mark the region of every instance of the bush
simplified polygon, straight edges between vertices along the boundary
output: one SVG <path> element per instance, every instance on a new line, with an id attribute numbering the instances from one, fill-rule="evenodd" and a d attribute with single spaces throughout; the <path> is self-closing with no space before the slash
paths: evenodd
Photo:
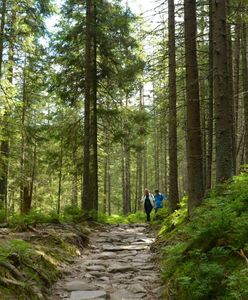
<path id="1" fill-rule="evenodd" d="M 85 216 L 83 212 L 79 207 L 71 205 L 66 205 L 63 211 L 62 217 L 63 215 L 63 220 L 66 221 L 78 222 L 82 219 L 86 217 Z"/>

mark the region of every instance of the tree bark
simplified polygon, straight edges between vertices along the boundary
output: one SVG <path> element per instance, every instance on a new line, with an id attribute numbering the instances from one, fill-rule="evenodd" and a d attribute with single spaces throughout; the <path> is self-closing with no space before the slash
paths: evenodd
<path id="1" fill-rule="evenodd" d="M 2 0 L 1 13 L 0 33 L 0 80 L 2 77 L 2 72 L 3 56 L 4 44 L 5 36 L 5 32 L 6 14 L 6 6 L 7 2 L 6 0 Z"/>
<path id="2" fill-rule="evenodd" d="M 177 112 L 176 108 L 177 100 L 176 75 L 176 60 L 175 37 L 175 7 L 174 0 L 168 0 L 168 12 L 169 22 L 168 26 L 169 30 L 169 202 L 171 211 L 175 211 L 178 207 L 179 202 L 178 187 L 178 172 L 177 149 Z"/>
<path id="3" fill-rule="evenodd" d="M 199 90 L 197 57 L 196 44 L 196 34 L 197 30 L 196 21 L 196 1 L 190 0 L 184 0 L 185 22 L 185 37 L 186 71 L 186 89 L 187 111 L 187 150 L 188 172 L 188 196 L 189 194 L 188 206 L 189 214 L 191 214 L 194 208 L 202 202 L 204 192 L 203 183 L 203 171 L 201 134 L 200 119 Z"/>
<path id="4" fill-rule="evenodd" d="M 77 143 L 78 141 L 77 136 L 77 132 L 75 138 L 75 139 L 73 147 L 72 159 L 73 163 L 73 167 L 72 182 L 72 199 L 71 203 L 72 205 L 77 207 L 78 205 L 78 173 L 77 156 Z"/>
<path id="5" fill-rule="evenodd" d="M 8 143 L 9 142 L 4 140 L 1 144 L 1 164 L 0 185 L 0 209 L 2 209 L 6 208 L 7 202 L 7 185 L 8 167 L 8 163 L 7 161 L 8 157 L 4 154 L 8 154 L 9 150 Z M 2 78 L 2 74 L 3 54 L 5 36 L 6 8 L 6 0 L 2 0 L 1 13 L 0 34 L 0 81 Z M 3 135 L 6 140 L 8 140 L 8 136 L 7 138 L 8 133 L 6 130 L 6 122 L 8 122 L 8 120 L 6 120 L 6 113 L 4 113 L 4 119 L 3 117 L 4 126 L 2 135 Z"/>
<path id="6" fill-rule="evenodd" d="M 7 209 L 8 193 L 8 187 L 9 165 L 9 151 L 10 153 L 9 144 L 10 135 L 9 128 L 9 120 L 10 114 L 9 109 L 6 104 L 4 110 L 4 125 L 3 132 L 4 139 L 1 144 L 1 158 L 3 161 L 3 172 L 0 181 L 0 197 L 5 203 Z M 9 51 L 7 74 L 7 79 L 12 86 L 13 82 L 13 76 L 14 54 L 14 46 L 16 37 L 15 36 L 15 29 L 14 29 L 16 21 L 16 12 L 12 9 L 11 16 L 11 22 L 10 27 L 11 25 L 9 40 Z"/>
<path id="7" fill-rule="evenodd" d="M 244 125 L 245 129 L 244 140 L 244 156 L 243 154 L 245 164 L 248 164 L 248 90 L 247 92 L 248 86 L 248 75 L 247 56 L 247 27 L 245 23 L 244 23 L 242 27 L 242 59 L 243 71 L 242 69 L 243 77 L 243 93 L 244 113 Z"/>
<path id="8" fill-rule="evenodd" d="M 230 111 L 231 117 L 231 122 L 230 127 L 231 125 L 232 139 L 232 155 L 233 163 L 232 161 L 233 167 L 233 174 L 236 174 L 236 142 L 235 129 L 234 108 L 234 92 L 233 71 L 233 55 L 231 31 L 231 24 L 227 24 L 227 58 L 228 64 L 227 62 L 228 78 L 228 90 L 229 100 L 231 112 Z M 228 11 L 228 15 L 232 15 L 231 14 L 230 0 L 226 0 L 227 9 Z"/>
<path id="9" fill-rule="evenodd" d="M 206 174 L 206 189 L 207 191 L 211 189 L 212 185 L 212 171 L 213 149 L 213 118 L 214 108 L 213 110 L 214 103 L 214 99 L 213 78 L 213 23 L 212 4 L 212 0 L 209 0 L 209 69 L 208 82 L 209 90 L 208 111 L 208 119 L 207 123 L 208 128 L 207 139 L 207 153 Z"/>
<path id="10" fill-rule="evenodd" d="M 61 201 L 62 185 L 62 177 L 63 161 L 63 138 L 61 138 L 60 144 L 60 148 L 59 165 L 59 176 L 58 191 L 57 208 L 57 213 L 59 216 L 61 209 Z"/>
<path id="11" fill-rule="evenodd" d="M 97 212 L 98 208 L 98 168 L 97 145 L 97 89 L 96 66 L 96 7 L 95 0 L 86 0 L 86 36 L 85 59 L 85 107 L 84 130 L 84 159 L 83 182 L 82 207 L 86 212 L 93 211 Z"/>
<path id="12" fill-rule="evenodd" d="M 232 127 L 233 118 L 232 117 L 232 109 L 229 94 L 229 78 L 228 67 L 227 42 L 228 44 L 227 36 L 226 13 L 226 1 L 217 0 L 212 2 L 213 20 L 213 37 L 214 43 L 213 47 L 214 67 L 214 86 L 215 108 L 215 122 L 216 144 L 216 179 L 217 183 L 223 182 L 233 176 L 233 157 L 232 134 L 233 134 Z"/>
<path id="13" fill-rule="evenodd" d="M 240 103 L 240 99 L 239 95 L 240 89 L 240 49 L 241 31 L 241 27 L 240 14 L 238 17 L 237 23 L 235 26 L 235 37 L 234 58 L 234 105 L 235 117 L 234 115 L 235 123 L 235 137 L 236 143 L 235 147 L 236 151 L 235 155 L 236 163 L 236 172 L 238 172 L 239 166 L 239 159 L 238 161 L 239 153 L 238 149 L 239 139 L 239 113 L 240 107 L 239 109 Z"/>

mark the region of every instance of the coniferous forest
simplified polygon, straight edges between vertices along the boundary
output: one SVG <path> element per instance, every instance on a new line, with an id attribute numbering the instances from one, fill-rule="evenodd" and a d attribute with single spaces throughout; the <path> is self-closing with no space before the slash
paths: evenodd
<path id="1" fill-rule="evenodd" d="M 155 300 L 248 299 L 248 5 L 248 0 L 152 0 L 148 1 L 100 0 L 0 0 L 0 299 L 7 300 L 108 299 L 113 300 L 136 299 Z M 147 213 L 147 206 L 151 206 L 151 221 Z M 157 195 L 163 197 L 159 207 Z"/>

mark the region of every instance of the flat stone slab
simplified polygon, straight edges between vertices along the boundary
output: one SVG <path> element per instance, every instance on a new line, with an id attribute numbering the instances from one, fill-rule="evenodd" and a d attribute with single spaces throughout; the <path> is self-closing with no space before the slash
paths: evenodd
<path id="1" fill-rule="evenodd" d="M 87 290 L 92 291 L 93 289 L 93 291 L 97 289 L 97 287 L 95 286 L 90 286 L 90 284 L 84 281 L 80 280 L 74 280 L 76 281 L 72 281 L 65 284 L 65 287 L 67 291 L 78 291 Z"/>
<path id="2" fill-rule="evenodd" d="M 108 268 L 108 272 L 111 273 L 126 272 L 132 271 L 136 271 L 137 269 L 132 266 L 125 265 L 127 266 L 121 265 L 115 265 L 114 263 L 114 265 Z"/>
<path id="3" fill-rule="evenodd" d="M 113 300 L 137 300 L 135 299 L 139 300 L 142 299 L 142 295 L 141 297 L 138 295 L 137 294 L 135 295 L 126 290 L 119 290 L 114 293 L 110 295 L 110 299 Z"/>
<path id="4" fill-rule="evenodd" d="M 95 272 L 103 272 L 105 271 L 105 267 L 101 265 L 93 265 L 91 266 L 87 266 L 86 269 L 87 271 L 92 272 L 90 271 Z"/>
<path id="5" fill-rule="evenodd" d="M 131 245 L 117 246 L 103 245 L 103 248 L 102 249 L 106 251 L 110 251 L 115 252 L 127 250 L 134 250 L 138 251 L 148 249 L 148 246 L 146 245 Z"/>
<path id="6" fill-rule="evenodd" d="M 134 267 L 140 270 L 154 270 L 155 268 L 155 266 L 151 264 L 146 264 L 138 263 L 134 262 L 133 265 Z"/>
<path id="7" fill-rule="evenodd" d="M 114 252 L 104 252 L 102 253 L 97 255 L 96 257 L 98 260 L 103 259 L 113 259 L 118 255 Z"/>
<path id="8" fill-rule="evenodd" d="M 73 291 L 71 294 L 70 300 L 88 300 L 95 299 L 99 300 L 100 299 L 106 299 L 107 295 L 105 291 Z"/>

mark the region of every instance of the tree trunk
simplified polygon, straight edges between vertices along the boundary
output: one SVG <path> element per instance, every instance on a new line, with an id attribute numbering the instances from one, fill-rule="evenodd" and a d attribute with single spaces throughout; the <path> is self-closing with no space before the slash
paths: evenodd
<path id="1" fill-rule="evenodd" d="M 232 127 L 232 121 L 233 123 L 231 103 L 229 95 L 229 78 L 228 67 L 227 44 L 226 6 L 226 1 L 217 0 L 212 2 L 213 20 L 213 34 L 214 46 L 213 50 L 214 64 L 214 85 L 215 107 L 215 122 L 216 144 L 216 177 L 217 183 L 223 182 L 233 176 L 233 158 L 232 135 L 233 134 Z"/>
<path id="2" fill-rule="evenodd" d="M 1 13 L 0 33 L 0 80 L 2 77 L 2 73 L 3 55 L 4 46 L 5 34 L 5 25 L 6 19 L 6 5 L 7 1 L 6 0 L 2 0 Z"/>
<path id="3" fill-rule="evenodd" d="M 175 37 L 175 7 L 174 0 L 168 0 L 168 6 L 169 24 L 168 23 L 169 30 L 169 202 L 171 211 L 175 211 L 178 207 L 179 200 L 178 189 L 178 173 L 177 150 L 177 112 L 176 108 L 177 100 L 176 75 L 176 60 Z"/>
<path id="4" fill-rule="evenodd" d="M 103 214 L 106 214 L 107 210 L 107 169 L 108 161 L 108 157 L 106 156 L 104 160 L 104 179 L 103 194 L 104 192 L 103 199 Z"/>
<path id="5" fill-rule="evenodd" d="M 200 122 L 199 88 L 198 75 L 197 53 L 196 48 L 196 34 L 197 30 L 196 21 L 196 1 L 188 0 L 184 0 L 185 22 L 185 41 L 186 63 L 186 88 L 187 110 L 187 143 L 188 177 L 188 195 L 189 193 L 188 208 L 190 215 L 194 208 L 202 202 L 204 192 L 203 183 L 203 173 L 201 133 Z"/>
<path id="6" fill-rule="evenodd" d="M 153 145 L 154 147 L 154 182 L 153 184 L 156 189 L 159 189 L 160 184 L 159 159 L 159 153 L 158 146 L 159 148 L 158 137 L 158 116 L 156 110 L 156 103 L 155 100 L 153 104 L 154 106 L 154 135 L 153 133 L 154 139 Z"/>
<path id="7" fill-rule="evenodd" d="M 9 149 L 8 134 L 9 136 L 8 129 L 8 114 L 6 111 L 6 107 L 5 110 L 3 120 L 3 130 L 2 135 L 4 139 L 1 143 L 1 162 L 0 185 L 0 209 L 7 209 L 7 196 L 8 165 Z M 5 25 L 6 19 L 5 21 L 6 13 L 6 0 L 2 0 L 1 13 L 0 36 L 0 81 L 2 78 L 2 72 L 3 56 L 3 52 L 5 36 Z M 9 52 L 9 62 L 11 58 L 11 51 L 12 47 L 10 47 Z M 11 80 L 12 83 L 13 73 L 12 71 L 12 73 Z"/>
<path id="8" fill-rule="evenodd" d="M 168 162 L 167 164 L 168 158 L 168 152 L 167 148 L 168 138 L 167 127 L 167 123 L 165 127 L 164 138 L 164 153 L 163 170 L 163 191 L 167 196 L 168 192 Z"/>
<path id="9" fill-rule="evenodd" d="M 21 213 L 26 213 L 26 207 L 29 206 L 25 204 L 30 200 L 27 199 L 27 195 L 25 183 L 26 179 L 25 172 L 25 141 L 26 137 L 25 128 L 26 110 L 27 104 L 27 93 L 26 72 L 26 57 L 25 59 L 25 63 L 23 71 L 23 83 L 22 90 L 23 88 L 23 93 L 22 97 L 23 97 L 22 107 L 22 111 L 21 126 L 22 124 L 21 131 L 21 144 L 20 165 L 20 209 Z"/>
<path id="10" fill-rule="evenodd" d="M 94 210 L 94 211 L 98 211 L 98 184 L 97 139 L 97 90 L 96 67 L 96 9 L 95 0 L 86 0 L 86 36 L 85 59 L 85 107 L 84 130 L 84 159 L 83 182 L 82 204 L 82 208 L 87 212 Z"/>
<path id="11" fill-rule="evenodd" d="M 72 205 L 77 207 L 78 205 L 78 174 L 77 157 L 77 132 L 76 135 L 74 143 L 72 156 L 73 166 L 72 183 L 72 199 L 71 203 Z"/>
<path id="12" fill-rule="evenodd" d="M 227 56 L 228 84 L 228 92 L 230 105 L 231 113 L 230 111 L 231 117 L 231 122 L 230 127 L 231 125 L 232 139 L 232 151 L 233 163 L 232 161 L 233 167 L 233 174 L 236 174 L 236 142 L 235 129 L 234 108 L 234 101 L 233 70 L 233 55 L 231 29 L 231 24 L 227 24 Z M 226 0 L 228 12 L 228 16 L 232 14 L 230 4 L 230 0 Z"/>
<path id="13" fill-rule="evenodd" d="M 207 140 L 207 153 L 206 174 L 206 189 L 207 191 L 211 189 L 212 183 L 212 171 L 213 149 L 213 110 L 214 102 L 213 97 L 214 99 L 213 82 L 213 25 L 212 4 L 212 0 L 209 0 L 209 71 L 208 82 L 209 90 L 208 111 L 208 120 L 207 125 L 208 129 Z"/>
<path id="14" fill-rule="evenodd" d="M 57 209 L 57 213 L 59 216 L 61 209 L 61 201 L 62 185 L 62 177 L 63 161 L 63 139 L 61 138 L 60 144 L 60 148 L 59 165 L 59 175 L 58 192 Z"/>
<path id="15" fill-rule="evenodd" d="M 108 144 L 108 150 L 109 154 L 108 156 L 107 173 L 107 193 L 108 191 L 107 196 L 108 210 L 108 214 L 110 217 L 111 213 L 111 180 L 110 163 L 110 156 L 109 158 L 110 152 L 110 144 Z"/>
<path id="16" fill-rule="evenodd" d="M 145 188 L 147 188 L 148 182 L 148 177 L 147 166 L 148 168 L 147 159 L 147 141 L 145 140 L 144 144 L 143 159 L 143 183 Z"/>
<path id="17" fill-rule="evenodd" d="M 248 75 L 247 56 L 247 29 L 246 24 L 243 24 L 242 29 L 242 53 L 243 77 L 243 93 L 244 113 L 244 124 L 245 128 L 244 143 L 244 156 L 243 154 L 245 164 L 248 164 L 248 91 L 247 93 L 248 85 Z"/>
<path id="18" fill-rule="evenodd" d="M 130 151 L 129 146 L 127 141 L 125 139 L 123 146 L 123 174 L 124 178 L 123 182 L 124 186 L 123 193 L 124 193 L 123 202 L 123 214 L 126 215 L 130 213 L 131 211 L 131 200 L 130 181 Z"/>
<path id="19" fill-rule="evenodd" d="M 240 29 L 241 25 L 240 21 L 240 17 L 239 15 L 237 23 L 238 22 L 235 26 L 235 37 L 234 58 L 234 101 L 235 121 L 235 134 L 236 146 L 235 144 L 236 152 L 235 158 L 236 160 L 236 172 L 237 174 L 239 168 L 238 163 L 238 157 L 239 131 L 239 113 L 240 99 L 239 95 L 240 83 L 240 47 L 241 31 Z"/>
<path id="20" fill-rule="evenodd" d="M 31 176 L 30 191 L 30 200 L 29 209 L 30 211 L 31 207 L 33 201 L 34 187 L 35 177 L 36 167 L 37 151 L 37 146 L 35 142 L 33 153 L 33 159 L 32 172 Z"/>

